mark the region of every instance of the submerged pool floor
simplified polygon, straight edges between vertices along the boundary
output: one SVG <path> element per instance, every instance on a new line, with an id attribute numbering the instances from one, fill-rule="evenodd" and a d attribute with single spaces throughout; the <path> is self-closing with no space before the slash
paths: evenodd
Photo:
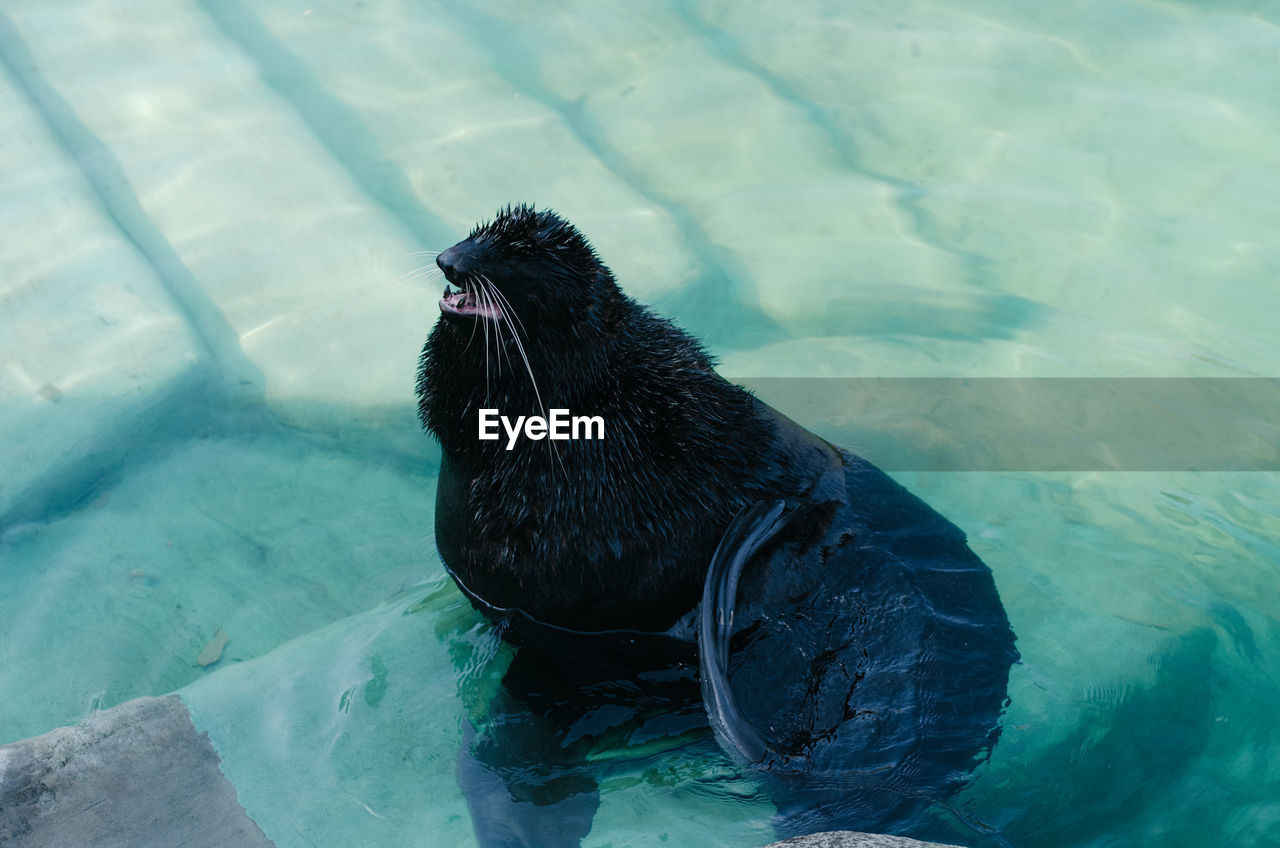
<path id="1" fill-rule="evenodd" d="M 453 773 L 464 722 L 499 677 L 509 654 L 443 575 L 432 538 L 437 449 L 415 422 L 413 372 L 439 296 L 427 259 L 508 201 L 555 208 L 585 232 L 626 290 L 705 340 L 729 378 L 1276 378 L 1280 313 L 1279 11 L 1252 3 L 1086 2 L 1054 6 L 984 0 L 876 3 L 465 3 L 15 0 L 0 10 L 0 720 L 0 744 L 42 733 L 135 697 L 179 692 L 253 819 L 278 846 L 472 844 L 469 816 Z M 1275 471 L 1197 471 L 1172 457 L 1166 470 L 911 470 L 894 476 L 963 528 L 994 573 L 1021 651 L 999 744 L 934 832 L 966 845 L 1270 845 L 1280 842 L 1280 637 L 1280 479 Z M 769 842 L 771 806 L 710 747 L 695 740 L 611 760 L 589 845 L 748 845 Z M 782 410 L 857 451 L 857 406 L 837 422 L 797 405 Z"/>

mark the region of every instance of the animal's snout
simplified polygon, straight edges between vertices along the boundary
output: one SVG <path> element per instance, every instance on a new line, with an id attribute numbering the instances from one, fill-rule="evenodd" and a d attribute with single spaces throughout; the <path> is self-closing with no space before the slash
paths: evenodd
<path id="1" fill-rule="evenodd" d="M 474 266 L 473 258 L 459 245 L 455 245 L 439 254 L 436 259 L 436 263 L 450 282 L 456 282 L 459 277 L 467 274 Z"/>

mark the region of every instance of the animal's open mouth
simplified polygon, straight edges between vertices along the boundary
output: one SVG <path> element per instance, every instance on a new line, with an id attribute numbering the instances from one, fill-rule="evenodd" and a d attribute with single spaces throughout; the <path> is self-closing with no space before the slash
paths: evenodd
<path id="1" fill-rule="evenodd" d="M 442 314 L 472 318 L 479 317 L 495 320 L 500 318 L 501 314 L 496 304 L 478 297 L 475 291 L 465 289 L 455 292 L 451 291 L 451 287 L 447 284 L 439 304 Z"/>

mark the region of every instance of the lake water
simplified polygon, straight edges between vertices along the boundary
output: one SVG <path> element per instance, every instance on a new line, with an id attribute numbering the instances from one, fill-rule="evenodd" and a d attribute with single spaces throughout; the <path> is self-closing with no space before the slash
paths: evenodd
<path id="1" fill-rule="evenodd" d="M 480 708 L 510 656 L 443 574 L 431 536 L 438 449 L 417 427 L 412 393 L 417 354 L 438 309 L 418 251 L 444 249 L 506 202 L 528 201 L 560 211 L 589 237 L 627 291 L 707 341 L 726 375 L 790 398 L 783 411 L 885 466 L 964 530 L 994 573 L 1020 648 L 999 744 L 934 832 L 966 845 L 1280 845 L 1280 482 L 1275 421 L 1259 418 L 1234 470 L 1196 459 L 1197 430 L 1175 432 L 1166 463 L 1037 461 L 1039 434 L 1012 432 L 1005 443 L 1032 445 L 1017 463 L 912 461 L 913 432 L 935 433 L 951 415 L 880 416 L 854 395 L 839 421 L 803 403 L 843 381 L 795 382 L 796 378 L 1018 378 L 1042 389 L 1050 379 L 1214 381 L 1280 377 L 1280 4 L 1272 2 L 823 2 L 287 2 L 283 0 L 4 0 L 0 15 L 0 743 L 35 735 L 137 696 L 178 691 L 217 748 L 244 807 L 278 846 L 472 845 L 471 824 L 453 772 L 465 718 Z M 624 753 L 610 763 L 589 846 L 758 845 L 771 840 L 769 801 L 704 739 Z M 1164 402 L 1100 407 L 1110 432 L 1215 412 L 1176 383 Z M 858 425 L 900 435 L 892 454 Z"/>

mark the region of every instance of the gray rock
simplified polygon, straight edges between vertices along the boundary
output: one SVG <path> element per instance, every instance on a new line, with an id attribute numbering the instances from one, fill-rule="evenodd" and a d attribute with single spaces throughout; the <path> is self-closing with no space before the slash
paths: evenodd
<path id="1" fill-rule="evenodd" d="M 81 725 L 61 728 L 47 734 L 0 747 L 0 844 L 10 848 L 62 848 L 92 845 L 96 848 L 172 848 L 271 848 L 273 844 L 239 806 L 234 787 L 221 772 L 218 757 L 206 734 L 198 734 L 181 699 L 173 696 L 142 698 L 93 715 Z"/>
<path id="2" fill-rule="evenodd" d="M 766 846 L 766 848 L 958 848 L 958 846 L 946 845 L 890 835 L 872 834 L 849 831 L 834 831 L 792 838 Z"/>

